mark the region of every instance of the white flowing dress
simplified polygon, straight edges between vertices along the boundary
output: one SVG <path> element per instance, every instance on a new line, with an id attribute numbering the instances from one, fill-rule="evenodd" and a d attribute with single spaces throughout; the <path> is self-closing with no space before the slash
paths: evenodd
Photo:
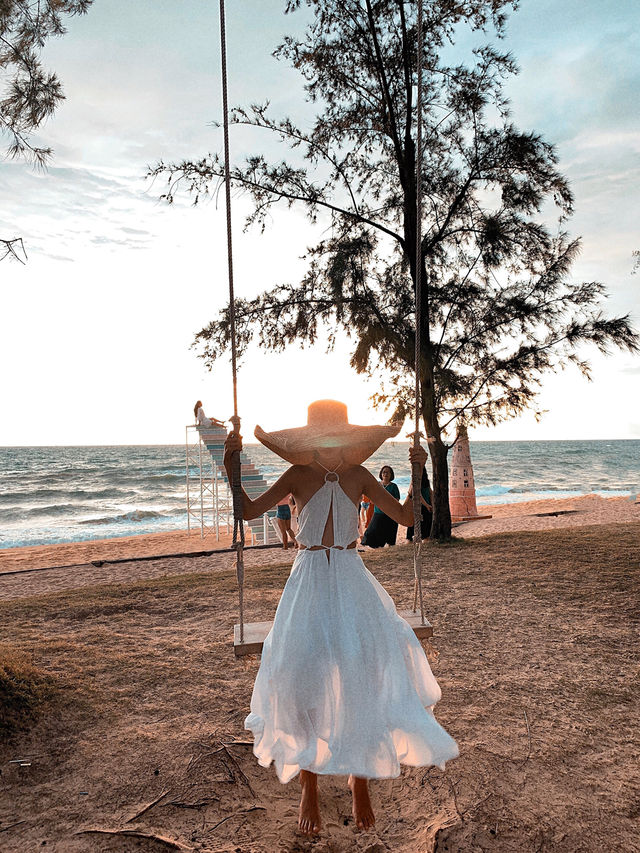
<path id="1" fill-rule="evenodd" d="M 422 648 L 409 624 L 398 615 L 392 599 L 365 566 L 356 549 L 346 549 L 358 536 L 358 510 L 336 481 L 327 480 L 300 511 L 297 540 L 308 548 L 320 545 L 330 511 L 333 516 L 334 546 L 320 550 L 299 550 L 277 609 L 272 629 L 266 638 L 245 727 L 254 733 L 254 753 L 263 767 L 274 763 L 280 782 L 287 783 L 303 769 L 320 774 L 348 774 L 368 778 L 391 778 L 399 776 L 401 763 L 414 766 L 443 765 L 458 755 L 457 744 L 436 720 L 431 709 L 442 695 Z"/>

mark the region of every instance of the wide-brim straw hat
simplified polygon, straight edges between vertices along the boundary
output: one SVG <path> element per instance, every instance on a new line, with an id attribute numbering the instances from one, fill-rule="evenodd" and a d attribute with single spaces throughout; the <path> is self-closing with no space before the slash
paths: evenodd
<path id="1" fill-rule="evenodd" d="M 396 436 L 401 428 L 402 424 L 367 426 L 354 425 L 348 422 L 347 406 L 343 403 L 332 400 L 322 400 L 312 403 L 308 408 L 308 420 L 306 426 L 267 433 L 260 426 L 256 426 L 254 433 L 259 441 L 282 458 L 293 464 L 309 464 L 314 461 L 316 449 L 341 449 L 344 463 L 357 465 L 362 463 L 370 456 L 389 438 Z"/>

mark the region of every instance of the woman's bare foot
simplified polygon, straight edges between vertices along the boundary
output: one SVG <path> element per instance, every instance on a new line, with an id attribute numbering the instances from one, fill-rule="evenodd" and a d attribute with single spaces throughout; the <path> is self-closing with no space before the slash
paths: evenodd
<path id="1" fill-rule="evenodd" d="M 366 779 L 350 775 L 348 781 L 353 797 L 352 813 L 358 828 L 367 831 L 375 825 L 375 816 L 371 804 L 368 788 L 368 783 Z"/>
<path id="2" fill-rule="evenodd" d="M 318 796 L 317 775 L 308 771 L 300 770 L 300 781 L 302 790 L 299 811 L 298 825 L 300 832 L 306 835 L 311 835 L 319 833 L 321 826 L 320 814 Z"/>

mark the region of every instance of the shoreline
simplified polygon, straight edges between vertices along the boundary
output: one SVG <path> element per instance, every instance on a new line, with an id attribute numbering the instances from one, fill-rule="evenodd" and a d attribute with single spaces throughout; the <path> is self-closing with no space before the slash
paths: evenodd
<path id="1" fill-rule="evenodd" d="M 38 545 L 30 545 L 0 550 L 0 574 L 31 569 L 35 566 L 39 568 L 49 568 L 87 564 L 96 561 L 105 561 L 130 557 L 164 557 L 177 552 L 186 553 L 195 553 L 207 550 L 223 550 L 230 547 L 232 539 L 231 534 L 221 533 L 218 541 L 214 533 L 202 538 L 199 531 L 177 529 L 152 533 L 143 533 L 127 536 Z"/>
<path id="2" fill-rule="evenodd" d="M 231 534 L 221 533 L 219 541 L 212 533 L 202 539 L 198 531 L 177 530 L 154 533 L 143 533 L 130 536 L 39 545 L 30 545 L 0 550 L 0 574 L 28 571 L 37 568 L 69 567 L 100 561 L 172 556 L 177 553 L 195 553 L 203 551 L 223 551 L 231 546 Z M 640 502 L 628 497 L 603 497 L 592 494 L 576 497 L 478 506 L 480 514 L 490 514 L 492 518 L 462 523 L 454 527 L 454 537 L 474 538 L 495 533 L 522 530 L 539 530 L 640 521 Z M 398 528 L 398 545 L 404 541 L 404 528 Z"/>

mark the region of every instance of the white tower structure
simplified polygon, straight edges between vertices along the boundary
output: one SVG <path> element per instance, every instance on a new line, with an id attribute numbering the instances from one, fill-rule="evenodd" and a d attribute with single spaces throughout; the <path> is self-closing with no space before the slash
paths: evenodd
<path id="1" fill-rule="evenodd" d="M 492 517 L 487 515 L 480 516 L 477 509 L 474 475 L 471 459 L 467 428 L 465 424 L 459 424 L 456 440 L 453 449 L 450 472 L 449 491 L 450 510 L 453 521 L 466 521 Z"/>

